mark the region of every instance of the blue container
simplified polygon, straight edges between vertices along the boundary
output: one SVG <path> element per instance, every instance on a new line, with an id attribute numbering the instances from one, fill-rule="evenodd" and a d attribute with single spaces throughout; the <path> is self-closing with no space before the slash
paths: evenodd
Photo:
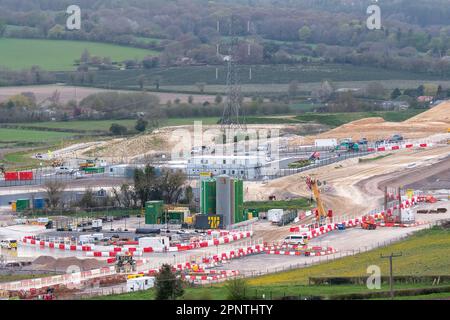
<path id="1" fill-rule="evenodd" d="M 44 209 L 45 207 L 45 199 L 41 198 L 37 198 L 33 200 L 33 208 L 36 209 Z"/>
<path id="2" fill-rule="evenodd" d="M 338 230 L 345 230 L 345 225 L 343 224 L 338 224 Z"/>

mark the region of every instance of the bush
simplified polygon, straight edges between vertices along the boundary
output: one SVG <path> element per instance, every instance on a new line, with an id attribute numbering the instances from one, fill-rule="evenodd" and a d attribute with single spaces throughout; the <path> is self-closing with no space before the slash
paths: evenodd
<path id="1" fill-rule="evenodd" d="M 176 299 L 177 297 L 181 297 L 184 293 L 183 284 L 181 279 L 177 278 L 175 272 L 172 271 L 172 267 L 168 264 L 163 264 L 159 272 L 156 276 L 155 282 L 156 296 L 156 300 L 163 300 Z"/>
<path id="2" fill-rule="evenodd" d="M 226 285 L 227 290 L 228 292 L 227 299 L 232 300 L 245 300 L 246 298 L 246 292 L 248 292 L 248 287 L 247 282 L 243 279 L 232 279 L 234 280 L 229 280 Z"/>
<path id="3" fill-rule="evenodd" d="M 125 135 L 127 132 L 127 128 L 124 126 L 120 125 L 116 123 L 113 123 L 110 128 L 110 130 L 111 134 L 116 135 Z"/>
<path id="4" fill-rule="evenodd" d="M 148 123 L 149 122 L 141 118 L 139 118 L 136 123 L 135 127 L 136 131 L 140 132 L 144 132 L 146 130 Z"/>

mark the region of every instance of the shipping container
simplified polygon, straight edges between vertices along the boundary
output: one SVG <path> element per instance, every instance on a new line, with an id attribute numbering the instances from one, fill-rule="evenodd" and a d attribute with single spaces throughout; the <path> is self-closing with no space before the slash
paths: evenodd
<path id="1" fill-rule="evenodd" d="M 44 209 L 45 207 L 45 199 L 41 198 L 35 198 L 37 199 L 33 199 L 33 209 L 40 210 Z"/>
<path id="2" fill-rule="evenodd" d="M 84 172 L 87 173 L 96 174 L 94 173 L 100 174 L 98 173 L 103 173 L 105 172 L 105 168 L 103 167 L 87 167 L 83 168 Z"/>
<path id="3" fill-rule="evenodd" d="M 19 180 L 26 181 L 34 180 L 33 179 L 33 173 L 32 171 L 29 171 L 25 172 L 19 172 Z"/>
<path id="4" fill-rule="evenodd" d="M 5 181 L 14 181 L 19 180 L 19 173 L 17 172 L 6 172 L 4 173 Z"/>
<path id="5" fill-rule="evenodd" d="M 19 199 L 17 200 L 16 201 L 16 211 L 19 212 L 24 211 L 30 208 L 30 199 Z"/>

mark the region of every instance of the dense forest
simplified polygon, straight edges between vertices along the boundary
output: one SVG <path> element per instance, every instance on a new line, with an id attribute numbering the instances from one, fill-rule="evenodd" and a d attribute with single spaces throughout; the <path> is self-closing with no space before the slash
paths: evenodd
<path id="1" fill-rule="evenodd" d="M 156 50 L 160 52 L 159 56 L 138 61 L 127 61 L 126 68 L 149 68 L 187 64 L 217 64 L 222 62 L 232 38 L 238 38 L 236 56 L 241 64 L 288 64 L 341 63 L 436 74 L 442 76 L 450 76 L 450 2 L 446 0 L 394 0 L 377 2 L 381 9 L 382 30 L 369 30 L 366 26 L 367 8 L 374 1 L 364 0 L 117 0 L 81 0 L 76 3 L 81 9 L 81 30 L 66 30 L 67 7 L 73 4 L 73 0 L 0 0 L 0 35 L 4 37 L 79 40 L 99 41 Z M 92 62 L 87 60 L 79 67 L 87 69 Z M 105 68 L 104 58 L 100 64 Z"/>

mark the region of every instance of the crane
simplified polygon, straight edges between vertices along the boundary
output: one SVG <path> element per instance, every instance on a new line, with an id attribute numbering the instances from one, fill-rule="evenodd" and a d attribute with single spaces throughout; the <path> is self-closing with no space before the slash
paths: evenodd
<path id="1" fill-rule="evenodd" d="M 332 211 L 328 212 L 326 211 L 322 201 L 320 191 L 318 186 L 321 182 L 317 180 L 310 177 L 306 177 L 306 183 L 309 189 L 313 192 L 317 205 L 317 210 L 316 217 L 319 223 L 320 223 L 329 216 L 331 218 Z"/>

